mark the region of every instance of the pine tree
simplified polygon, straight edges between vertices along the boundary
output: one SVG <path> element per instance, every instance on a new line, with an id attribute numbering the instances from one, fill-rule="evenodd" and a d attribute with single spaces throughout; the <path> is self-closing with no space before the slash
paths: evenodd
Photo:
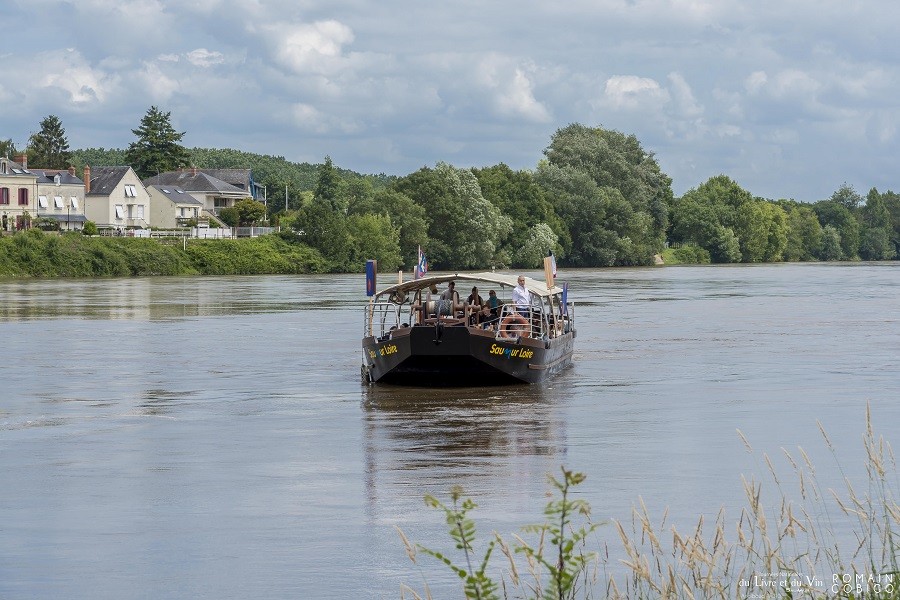
<path id="1" fill-rule="evenodd" d="M 63 127 L 59 118 L 54 115 L 49 115 L 40 122 L 41 131 L 32 135 L 29 140 L 29 161 L 32 166 L 50 169 L 65 169 L 70 166 L 72 157 Z"/>
<path id="2" fill-rule="evenodd" d="M 171 113 L 160 111 L 156 106 L 152 106 L 141 120 L 140 127 L 131 131 L 139 138 L 128 146 L 125 158 L 141 179 L 160 173 L 175 170 L 181 167 L 188 166 L 190 159 L 190 153 L 180 143 L 186 132 L 176 132 L 170 121 Z"/>
<path id="3" fill-rule="evenodd" d="M 326 156 L 325 161 L 319 169 L 317 183 L 314 196 L 317 201 L 326 203 L 333 210 L 338 210 L 338 189 L 340 177 L 334 168 L 330 156 Z"/>

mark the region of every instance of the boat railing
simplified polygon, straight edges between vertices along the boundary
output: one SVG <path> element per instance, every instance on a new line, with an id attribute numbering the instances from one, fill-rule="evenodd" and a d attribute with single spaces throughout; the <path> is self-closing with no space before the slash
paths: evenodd
<path id="1" fill-rule="evenodd" d="M 364 335 L 381 338 L 388 334 L 391 330 L 398 328 L 401 324 L 400 315 L 400 306 L 392 302 L 374 302 L 366 305 L 364 323 Z"/>
<path id="2" fill-rule="evenodd" d="M 497 326 L 497 339 L 503 339 L 518 338 L 522 337 L 539 338 L 545 337 L 547 330 L 547 321 L 543 310 L 540 306 L 518 307 L 513 304 L 504 304 L 501 308 Z"/>

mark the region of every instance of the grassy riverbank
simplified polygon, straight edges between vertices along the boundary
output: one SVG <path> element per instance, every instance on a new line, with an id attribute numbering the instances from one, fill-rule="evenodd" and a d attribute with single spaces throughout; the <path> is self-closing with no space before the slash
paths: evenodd
<path id="1" fill-rule="evenodd" d="M 328 270 L 328 264 L 317 251 L 276 236 L 231 240 L 188 240 L 185 246 L 181 240 L 88 237 L 75 233 L 59 235 L 31 230 L 0 238 L 0 277 L 11 278 L 183 275 L 291 274 L 324 272 Z"/>

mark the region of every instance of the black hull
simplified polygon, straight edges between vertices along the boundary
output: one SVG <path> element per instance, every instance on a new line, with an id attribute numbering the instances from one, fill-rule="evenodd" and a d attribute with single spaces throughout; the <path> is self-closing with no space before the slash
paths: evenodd
<path id="1" fill-rule="evenodd" d="M 500 385 L 516 383 L 536 383 L 551 377 L 571 364 L 575 334 L 568 333 L 548 341 L 527 338 L 513 339 L 496 339 L 493 332 L 458 326 L 437 327 L 428 325 L 395 330 L 380 340 L 370 337 L 363 339 L 364 375 L 369 381 L 404 385 L 427 386 L 469 386 Z"/>

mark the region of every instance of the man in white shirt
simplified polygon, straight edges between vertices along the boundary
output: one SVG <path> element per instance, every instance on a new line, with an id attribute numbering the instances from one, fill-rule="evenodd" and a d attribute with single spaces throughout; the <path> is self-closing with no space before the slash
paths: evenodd
<path id="1" fill-rule="evenodd" d="M 525 280 L 524 276 L 519 275 L 517 281 L 518 285 L 512 290 L 512 301 L 515 305 L 518 312 L 524 315 L 527 315 L 531 306 L 531 295 L 525 286 Z"/>

